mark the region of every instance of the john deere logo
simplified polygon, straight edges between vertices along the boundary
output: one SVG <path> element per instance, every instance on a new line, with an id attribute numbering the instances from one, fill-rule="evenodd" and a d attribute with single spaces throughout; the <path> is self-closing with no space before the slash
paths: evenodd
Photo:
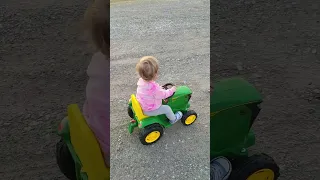
<path id="1" fill-rule="evenodd" d="M 176 98 L 172 98 L 172 102 L 176 101 L 179 97 L 174 97 Z"/>

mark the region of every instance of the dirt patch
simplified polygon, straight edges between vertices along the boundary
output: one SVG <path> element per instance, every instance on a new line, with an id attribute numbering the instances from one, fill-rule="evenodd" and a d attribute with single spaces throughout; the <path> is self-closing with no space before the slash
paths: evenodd
<path id="1" fill-rule="evenodd" d="M 262 93 L 264 97 L 263 109 L 254 126 L 257 137 L 257 144 L 251 152 L 264 152 L 273 156 L 280 166 L 281 170 L 281 180 L 319 179 L 320 155 L 317 151 L 320 145 L 320 108 L 319 90 L 320 86 L 320 76 L 319 45 L 320 37 L 318 32 L 320 31 L 318 1 L 313 0 L 303 1 L 244 1 L 222 1 L 218 0 L 211 3 L 212 8 L 211 25 L 213 36 L 211 36 L 211 78 L 212 82 L 222 77 L 240 76 L 245 78 L 255 85 Z"/>
<path id="2" fill-rule="evenodd" d="M 0 134 L 1 152 L 0 157 L 1 163 L 0 167 L 2 179 L 55 179 L 64 179 L 56 164 L 54 149 L 58 138 L 56 131 L 58 123 L 66 114 L 67 104 L 74 103 L 82 104 L 87 77 L 85 72 L 91 56 L 91 52 L 87 47 L 87 43 L 82 36 L 81 20 L 89 1 L 75 0 L 72 5 L 59 1 L 41 1 L 41 4 L 36 4 L 40 1 L 24 1 L 24 5 L 17 1 L 1 1 L 0 6 L 0 57 L 1 78 L 0 83 Z"/>

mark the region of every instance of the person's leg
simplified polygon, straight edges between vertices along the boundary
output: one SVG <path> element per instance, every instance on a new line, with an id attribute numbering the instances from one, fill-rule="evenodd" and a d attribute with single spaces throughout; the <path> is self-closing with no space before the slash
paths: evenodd
<path id="1" fill-rule="evenodd" d="M 145 112 L 144 113 L 145 115 L 150 116 L 155 116 L 163 114 L 167 115 L 166 116 L 172 124 L 176 122 L 181 119 L 182 115 L 182 114 L 179 110 L 175 115 L 173 112 L 171 108 L 169 107 L 171 106 L 166 105 L 162 105 L 157 109 L 153 111 Z"/>
<path id="2" fill-rule="evenodd" d="M 232 166 L 230 162 L 227 158 L 223 157 L 218 157 L 214 159 L 213 159 L 210 164 L 210 179 L 213 180 L 227 180 L 230 175 L 230 174 L 232 170 Z"/>

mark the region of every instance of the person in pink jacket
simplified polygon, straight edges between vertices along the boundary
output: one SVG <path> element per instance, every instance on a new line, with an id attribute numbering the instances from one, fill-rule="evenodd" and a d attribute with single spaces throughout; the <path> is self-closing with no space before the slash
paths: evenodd
<path id="1" fill-rule="evenodd" d="M 108 73 L 109 63 L 105 56 L 102 52 L 98 52 L 93 55 L 87 71 L 89 78 L 86 88 L 86 99 L 83 108 L 83 113 L 85 118 L 88 125 L 95 135 L 100 145 L 100 147 L 104 156 L 105 162 L 108 167 L 110 167 L 110 137 L 109 106 L 110 102 L 109 93 L 109 86 L 110 88 L 109 79 L 109 71 Z"/>
<path id="2" fill-rule="evenodd" d="M 83 114 L 88 125 L 94 134 L 100 146 L 106 166 L 110 168 L 110 123 L 109 119 L 110 115 L 110 77 L 109 73 L 110 65 L 109 59 L 110 49 L 110 30 L 109 15 L 110 13 L 109 2 L 104 0 L 95 0 L 90 8 L 88 8 L 85 17 L 86 26 L 91 36 L 93 43 L 96 47 L 96 51 L 93 55 L 90 63 L 87 69 L 88 80 L 86 88 L 86 99 L 83 108 Z M 56 152 L 59 153 L 57 160 L 58 165 L 62 173 L 69 179 L 76 179 L 75 163 L 66 143 L 62 139 L 57 143 Z"/>
<path id="3" fill-rule="evenodd" d="M 88 80 L 86 88 L 86 99 L 83 108 L 83 113 L 88 125 L 95 135 L 100 145 L 104 158 L 106 166 L 110 168 L 110 120 L 109 122 L 110 114 L 110 74 L 109 76 L 110 63 L 109 59 L 110 53 L 110 29 L 109 16 L 110 12 L 109 3 L 104 0 L 95 0 L 91 8 L 89 8 L 85 16 L 87 24 L 86 24 L 97 51 L 93 56 L 87 70 Z"/>
<path id="4" fill-rule="evenodd" d="M 140 59 L 136 66 L 136 70 L 140 77 L 137 84 L 137 90 L 136 97 L 141 106 L 142 109 L 145 115 L 150 116 L 155 116 L 165 114 L 169 120 L 171 124 L 173 124 L 182 118 L 183 113 L 179 111 L 174 114 L 170 106 L 166 105 L 162 105 L 162 100 L 172 96 L 176 89 L 175 86 L 171 88 L 166 90 L 162 88 L 159 84 L 154 81 L 158 78 L 158 73 L 159 67 L 158 62 L 156 58 L 151 56 L 145 56 Z"/>

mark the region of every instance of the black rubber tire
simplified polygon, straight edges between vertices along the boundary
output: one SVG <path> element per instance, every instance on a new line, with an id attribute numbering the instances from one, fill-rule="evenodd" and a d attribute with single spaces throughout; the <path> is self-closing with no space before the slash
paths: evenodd
<path id="1" fill-rule="evenodd" d="M 65 143 L 62 138 L 56 145 L 56 160 L 60 170 L 68 179 L 72 180 L 76 180 L 75 164 L 70 152 L 68 148 L 66 143 Z"/>
<path id="2" fill-rule="evenodd" d="M 191 110 L 188 111 L 184 114 L 183 115 L 181 119 L 181 123 L 186 126 L 189 126 L 193 124 L 197 119 L 197 113 L 195 111 Z M 190 124 L 186 124 L 185 122 L 188 117 L 192 115 L 195 115 L 196 117 L 196 119 Z"/>
<path id="3" fill-rule="evenodd" d="M 210 180 L 214 180 L 214 174 L 213 170 L 213 166 L 210 162 Z"/>
<path id="4" fill-rule="evenodd" d="M 128 109 L 128 113 L 129 117 L 133 119 L 134 117 L 132 109 L 130 107 L 129 105 L 127 111 Z"/>
<path id="5" fill-rule="evenodd" d="M 159 124 L 153 124 L 151 125 L 150 125 L 141 130 L 140 133 L 139 137 L 140 141 L 143 145 L 150 145 L 157 142 L 162 136 L 163 134 L 163 127 Z M 151 143 L 146 142 L 145 139 L 148 134 L 154 131 L 159 131 L 160 133 L 160 137 L 155 141 Z"/>
<path id="6" fill-rule="evenodd" d="M 230 175 L 228 180 L 245 180 L 251 175 L 255 172 L 256 172 L 263 169 L 269 169 L 273 171 L 274 173 L 274 179 L 269 179 L 272 180 L 277 180 L 280 175 L 279 168 L 275 161 L 271 157 L 267 155 L 262 153 L 263 154 L 258 154 L 242 160 L 236 160 L 232 162 L 232 171 Z"/>

